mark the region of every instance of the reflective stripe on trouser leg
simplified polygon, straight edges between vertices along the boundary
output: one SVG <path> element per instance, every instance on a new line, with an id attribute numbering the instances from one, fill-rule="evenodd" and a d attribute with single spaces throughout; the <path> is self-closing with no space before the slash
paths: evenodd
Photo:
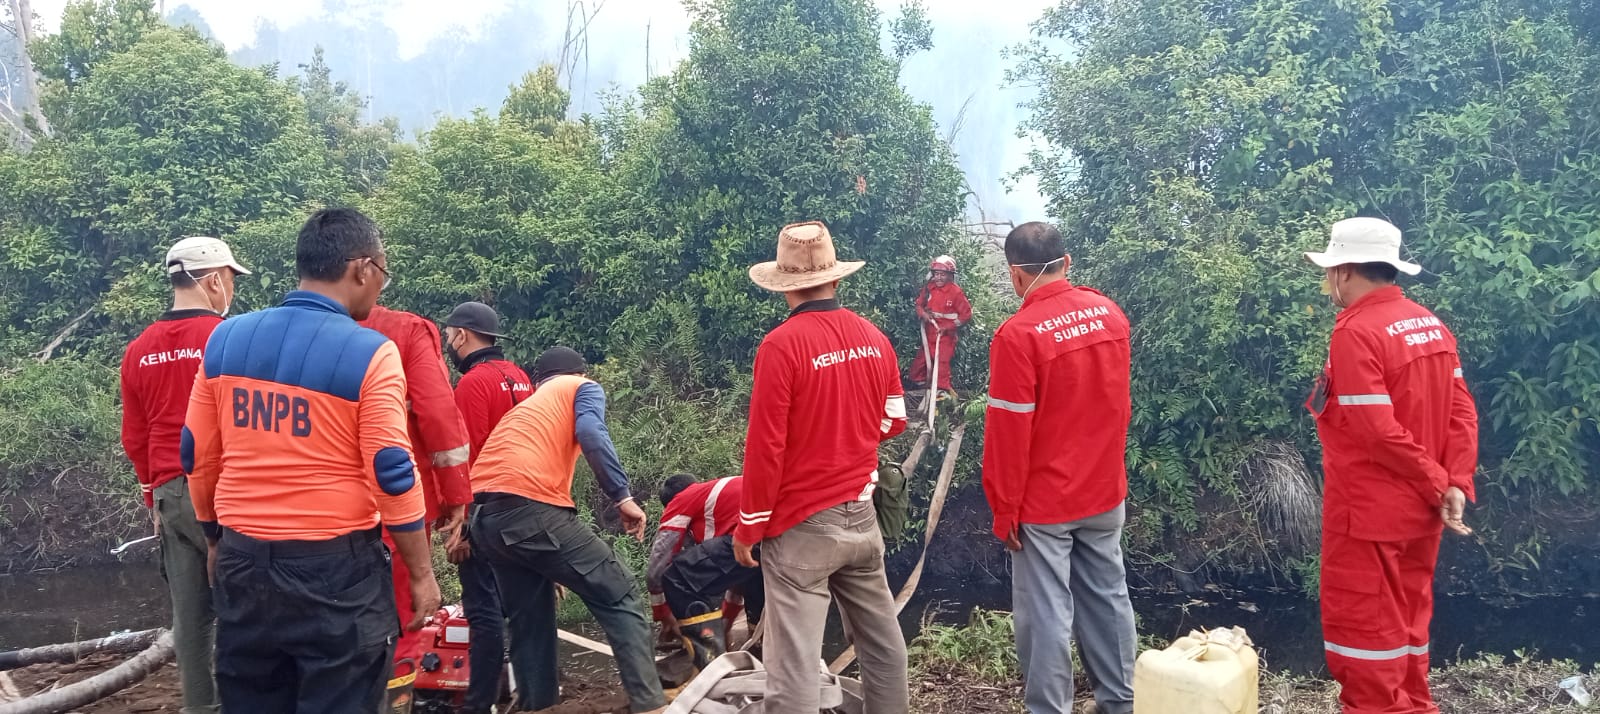
<path id="1" fill-rule="evenodd" d="M 1427 691 L 1428 624 L 1431 617 L 1431 584 L 1439 537 L 1397 542 L 1365 541 L 1332 531 L 1324 534 L 1321 597 L 1325 650 L 1331 675 L 1342 684 L 1340 703 L 1347 714 L 1390 712 L 1437 712 Z"/>

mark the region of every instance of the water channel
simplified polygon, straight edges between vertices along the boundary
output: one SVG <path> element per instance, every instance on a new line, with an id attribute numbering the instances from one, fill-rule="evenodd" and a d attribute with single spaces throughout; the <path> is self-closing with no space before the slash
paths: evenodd
<path id="1" fill-rule="evenodd" d="M 119 630 L 136 630 L 166 625 L 169 615 L 166 594 L 156 564 L 136 563 L 0 577 L 0 598 L 6 614 L 0 618 L 0 650 L 98 637 Z M 1553 597 L 1489 601 L 1476 597 L 1440 596 L 1433 628 L 1433 648 L 1436 663 L 1487 653 L 1577 660 L 1582 665 L 1600 664 L 1600 597 Z M 1252 635 L 1269 669 L 1316 675 L 1323 669 L 1317 604 L 1292 593 L 1262 592 L 1233 595 L 1212 592 L 1201 596 L 1170 593 L 1137 592 L 1134 599 L 1142 633 L 1171 638 L 1195 628 L 1241 625 Z M 973 608 L 1008 609 L 1008 594 L 998 587 L 983 590 L 936 588 L 921 590 L 901 617 L 908 636 L 913 636 L 925 618 L 945 623 L 963 623 Z"/>

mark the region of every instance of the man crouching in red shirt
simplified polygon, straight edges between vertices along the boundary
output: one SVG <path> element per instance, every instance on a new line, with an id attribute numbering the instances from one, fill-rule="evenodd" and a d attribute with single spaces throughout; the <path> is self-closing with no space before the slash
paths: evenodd
<path id="1" fill-rule="evenodd" d="M 750 276 L 759 287 L 784 294 L 791 310 L 789 318 L 764 338 L 755 359 L 739 523 L 734 533 L 736 557 L 746 566 L 756 566 L 754 547 L 760 543 L 768 627 L 764 647 L 768 677 L 763 704 L 765 714 L 814 714 L 819 709 L 818 662 L 832 593 L 860 653 L 865 710 L 874 714 L 902 714 L 908 710 L 906 650 L 883 567 L 884 546 L 873 503 L 880 442 L 905 430 L 906 416 L 897 360 L 887 337 L 867 320 L 840 306 L 835 296 L 839 279 L 860 269 L 862 262 L 837 262 L 832 238 L 823 223 L 811 222 L 786 226 L 779 235 L 778 260 L 752 266 Z"/>

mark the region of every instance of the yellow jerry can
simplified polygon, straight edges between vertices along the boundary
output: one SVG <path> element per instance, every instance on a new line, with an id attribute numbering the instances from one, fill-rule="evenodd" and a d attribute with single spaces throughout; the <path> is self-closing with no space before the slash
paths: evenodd
<path id="1" fill-rule="evenodd" d="M 1134 714 L 1256 714 L 1258 710 L 1259 666 L 1257 654 L 1243 628 L 1235 627 L 1230 629 L 1217 628 L 1208 632 L 1192 631 L 1163 650 L 1152 650 L 1142 653 L 1136 661 L 1134 673 Z"/>

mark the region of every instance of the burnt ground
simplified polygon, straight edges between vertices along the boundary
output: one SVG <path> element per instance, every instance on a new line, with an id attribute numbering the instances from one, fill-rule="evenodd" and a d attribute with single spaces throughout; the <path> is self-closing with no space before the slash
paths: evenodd
<path id="1" fill-rule="evenodd" d="M 1573 663 L 1528 661 L 1512 663 L 1490 656 L 1433 672 L 1433 690 L 1443 710 L 1457 714 L 1501 714 L 1505 712 L 1548 712 L 1552 714 L 1587 711 L 1576 706 L 1555 685 L 1564 678 L 1581 672 Z M 973 712 L 1020 712 L 1021 688 L 1018 682 L 991 684 L 958 670 L 923 670 L 912 682 L 912 711 L 927 714 L 961 714 Z M 1338 711 L 1338 686 L 1330 681 L 1265 674 L 1260 688 L 1263 714 L 1333 714 Z M 75 710 L 76 714 L 177 714 L 180 699 L 175 666 L 168 664 L 140 683 L 92 705 Z M 572 668 L 562 686 L 566 702 L 545 712 L 556 714 L 625 714 L 628 710 L 625 699 L 618 693 L 614 673 L 598 668 Z M 24 695 L 81 680 L 120 662 L 122 655 L 93 655 L 75 663 L 40 665 L 9 672 L 12 683 Z M 1600 679 L 1592 674 L 1587 679 L 1589 687 L 1600 690 Z"/>
<path id="2" fill-rule="evenodd" d="M 912 683 L 913 710 L 930 714 L 961 714 L 969 712 L 1011 712 L 1019 710 L 1014 703 L 1020 701 L 1020 684 L 1002 688 L 970 683 L 957 672 L 927 676 Z M 78 714 L 178 714 L 181 702 L 176 667 L 169 663 L 145 680 L 108 698 L 74 711 Z M 579 670 L 563 682 L 564 703 L 543 711 L 547 714 L 623 714 L 629 711 L 625 697 L 618 693 L 614 674 Z M 76 663 L 34 666 L 9 673 L 15 685 L 24 695 L 79 681 L 121 662 L 121 655 L 94 655 Z"/>

